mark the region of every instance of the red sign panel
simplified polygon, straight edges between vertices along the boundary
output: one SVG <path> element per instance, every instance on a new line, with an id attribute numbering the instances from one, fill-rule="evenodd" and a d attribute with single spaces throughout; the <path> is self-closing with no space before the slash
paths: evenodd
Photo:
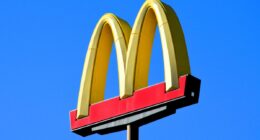
<path id="1" fill-rule="evenodd" d="M 71 129 L 75 132 L 80 134 L 84 136 L 96 132 L 90 129 L 94 127 L 100 125 L 116 119 L 126 115 L 130 116 L 136 112 L 141 112 L 147 110 L 152 107 L 155 108 L 158 106 L 167 105 L 172 105 L 170 109 L 176 109 L 180 107 L 195 103 L 197 103 L 199 94 L 200 80 L 189 75 L 179 77 L 179 88 L 175 90 L 169 92 L 165 92 L 165 83 L 161 83 L 156 85 L 141 89 L 134 92 L 133 96 L 129 97 L 125 99 L 121 99 L 117 97 L 97 103 L 90 105 L 90 111 L 89 116 L 79 119 L 76 118 L 77 110 L 74 110 L 70 112 Z"/>

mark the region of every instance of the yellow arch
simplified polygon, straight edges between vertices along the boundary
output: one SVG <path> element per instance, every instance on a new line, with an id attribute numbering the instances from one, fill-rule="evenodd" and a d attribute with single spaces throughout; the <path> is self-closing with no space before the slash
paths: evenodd
<path id="1" fill-rule="evenodd" d="M 143 5 L 140 10 L 137 17 L 132 30 L 131 34 L 127 53 L 126 68 L 125 94 L 120 97 L 125 98 L 131 96 L 133 93 L 133 91 L 148 85 L 148 75 L 149 71 L 150 57 L 154 35 L 157 23 L 159 28 L 161 38 L 163 53 L 165 77 L 166 91 L 178 88 L 178 79 L 180 75 L 186 74 L 190 73 L 189 61 L 185 42 L 184 37 L 181 26 L 177 17 L 175 13 L 172 8 L 163 3 L 159 0 L 147 0 Z"/>
<path id="2" fill-rule="evenodd" d="M 150 57 L 156 25 L 158 25 L 160 33 L 162 45 L 163 53 L 165 77 L 166 91 L 178 88 L 178 79 L 180 75 L 189 74 L 190 70 L 188 57 L 183 32 L 177 17 L 173 10 L 168 6 L 160 2 L 160 0 L 147 0 L 143 5 L 138 14 L 131 33 L 131 27 L 126 22 L 112 14 L 106 14 L 101 18 L 95 28 L 90 42 L 85 61 L 81 81 L 78 101 L 77 110 L 77 118 L 79 119 L 88 115 L 89 109 L 89 105 L 104 100 L 104 92 L 109 58 L 113 41 L 114 41 L 116 48 L 119 78 L 120 99 L 132 96 L 134 90 L 147 86 L 150 61 Z"/>
<path id="3" fill-rule="evenodd" d="M 84 65 L 81 81 L 77 109 L 77 119 L 87 116 L 89 111 L 89 105 L 103 100 L 104 98 L 104 92 L 106 81 L 106 76 L 108 67 L 109 59 L 113 42 L 115 43 L 116 49 L 118 67 L 120 94 L 124 88 L 122 88 L 125 84 L 124 85 L 125 79 L 125 69 L 126 51 L 131 29 L 127 22 L 126 22 L 112 14 L 105 14 L 99 21 L 96 26 L 90 41 Z"/>

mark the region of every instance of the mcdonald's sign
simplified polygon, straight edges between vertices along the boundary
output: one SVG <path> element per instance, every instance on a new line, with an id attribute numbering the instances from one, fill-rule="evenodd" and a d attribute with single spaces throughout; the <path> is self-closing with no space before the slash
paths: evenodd
<path id="1" fill-rule="evenodd" d="M 124 129 L 127 124 L 135 123 L 137 125 L 142 125 L 169 115 L 175 113 L 175 109 L 193 104 L 198 102 L 200 85 L 200 80 L 191 75 L 189 61 L 186 46 L 182 29 L 178 19 L 175 13 L 171 7 L 163 3 L 159 0 L 146 0 L 138 13 L 132 29 L 127 22 L 112 14 L 105 14 L 98 22 L 91 38 L 86 56 L 80 87 L 78 101 L 77 109 L 70 112 L 70 121 L 72 131 L 80 135 L 85 136 L 95 133 L 103 134 Z M 163 53 L 164 67 L 164 75 L 165 81 L 152 86 L 148 86 L 148 77 L 151 51 L 156 27 L 158 27 L 160 34 Z M 111 49 L 113 42 L 115 45 L 117 58 L 119 79 L 119 96 L 108 100 L 104 100 L 104 92 L 106 81 L 106 77 Z"/>

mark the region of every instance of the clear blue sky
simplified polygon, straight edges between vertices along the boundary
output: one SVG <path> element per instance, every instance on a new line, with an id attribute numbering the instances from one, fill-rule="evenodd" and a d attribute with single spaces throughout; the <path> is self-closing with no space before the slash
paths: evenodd
<path id="1" fill-rule="evenodd" d="M 1 0 L 0 5 L 0 108 L 1 112 L 0 119 L 0 140 L 81 140 L 85 139 L 92 140 L 101 140 L 108 139 L 125 140 L 125 131 L 102 136 L 97 134 L 84 138 L 70 132 L 69 119 L 69 111 L 76 108 L 80 80 L 85 56 L 92 31 L 99 18 L 106 12 L 111 12 L 126 20 L 132 25 L 139 9 L 145 0 L 134 1 L 130 0 L 125 1 L 119 0 L 96 0 L 92 1 L 80 0 Z M 259 90 L 260 70 L 260 37 L 260 18 L 259 1 L 255 0 L 198 0 L 194 1 L 182 0 L 164 0 L 164 2 L 172 6 L 178 15 L 184 31 L 193 75 L 202 80 L 200 102 L 198 104 L 177 110 L 176 114 L 144 126 L 140 128 L 140 140 L 162 140 L 166 139 L 179 140 L 260 140 L 260 94 Z M 157 32 L 154 44 L 149 84 L 152 84 L 163 81 L 163 65 L 159 35 Z M 106 91 L 106 99 L 118 95 L 117 68 L 115 50 L 113 50 Z"/>

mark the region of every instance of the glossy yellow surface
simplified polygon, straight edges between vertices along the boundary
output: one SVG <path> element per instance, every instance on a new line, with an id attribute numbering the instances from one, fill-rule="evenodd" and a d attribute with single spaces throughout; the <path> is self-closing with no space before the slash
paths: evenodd
<path id="1" fill-rule="evenodd" d="M 110 54 L 113 41 L 115 44 L 117 57 L 119 80 L 120 87 L 124 86 L 125 76 L 125 67 L 126 51 L 129 38 L 131 30 L 131 28 L 128 23 L 118 18 L 112 14 L 105 14 L 99 21 L 93 33 L 88 49 L 83 70 L 80 87 L 77 110 L 77 118 L 81 118 L 88 115 L 89 105 L 103 100 L 104 98 L 104 92 L 106 81 L 106 77 L 108 66 Z M 121 87 L 119 92 L 123 92 L 122 89 Z"/>
<path id="2" fill-rule="evenodd" d="M 126 98 L 132 95 L 135 90 L 148 86 L 148 78 L 151 52 L 156 26 L 159 28 L 162 45 L 164 64 L 166 91 L 172 90 L 178 88 L 178 79 L 180 75 L 189 74 L 190 70 L 189 61 L 185 42 L 183 32 L 177 17 L 172 8 L 163 3 L 159 0 L 147 0 L 141 8 L 138 14 L 132 30 L 128 23 L 112 14 L 105 14 L 98 23 L 93 33 L 89 46 L 84 65 L 80 88 L 77 109 L 77 118 L 79 119 L 88 115 L 89 105 L 104 100 L 104 93 L 107 71 L 112 44 L 114 42 L 115 44 L 117 57 L 119 78 L 119 84 L 120 98 Z"/>

